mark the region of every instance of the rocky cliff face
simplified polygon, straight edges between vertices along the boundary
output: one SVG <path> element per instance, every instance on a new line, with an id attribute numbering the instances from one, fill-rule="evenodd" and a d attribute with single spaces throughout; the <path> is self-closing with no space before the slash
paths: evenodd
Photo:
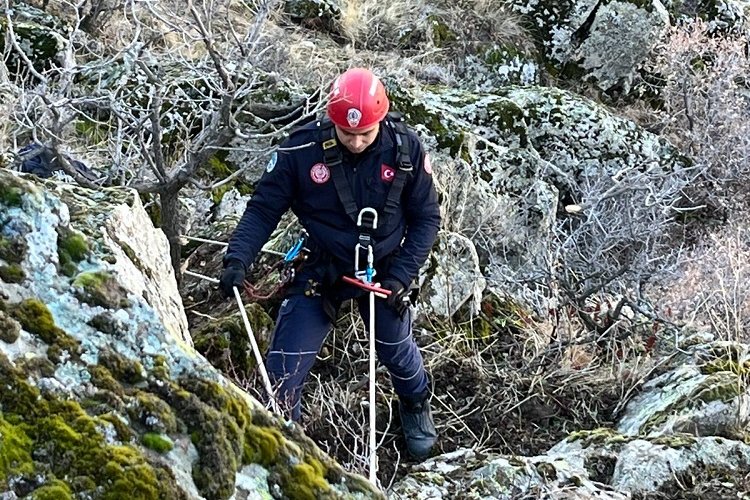
<path id="1" fill-rule="evenodd" d="M 0 465 L 4 498 L 165 498 L 269 498 L 284 495 L 291 498 L 335 497 L 374 498 L 382 496 L 362 478 L 346 473 L 295 428 L 273 417 L 259 404 L 227 380 L 193 349 L 181 300 L 168 261 L 167 243 L 162 233 L 153 227 L 136 194 L 126 189 L 87 190 L 62 183 L 44 182 L 2 170 L 0 174 L 0 294 L 0 377 Z"/>

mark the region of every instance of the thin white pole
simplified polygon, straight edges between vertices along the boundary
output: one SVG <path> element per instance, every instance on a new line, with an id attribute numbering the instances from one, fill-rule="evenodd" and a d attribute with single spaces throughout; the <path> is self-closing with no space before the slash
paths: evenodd
<path id="1" fill-rule="evenodd" d="M 218 284 L 220 281 L 217 279 L 200 274 L 192 271 L 186 270 L 183 274 L 187 275 L 201 279 L 202 279 L 211 283 Z"/>
<path id="2" fill-rule="evenodd" d="M 272 411 L 279 415 L 283 415 L 276 400 L 274 392 L 268 375 L 258 346 L 246 313 L 241 297 L 240 293 L 237 287 L 233 287 L 235 298 L 237 302 L 244 325 L 250 340 L 254 355 L 256 359 L 257 365 L 262 377 L 266 392 L 268 393 L 270 403 Z"/>
<path id="3" fill-rule="evenodd" d="M 371 483 L 377 487 L 377 470 L 378 466 L 377 462 L 376 421 L 376 407 L 375 403 L 376 389 L 376 366 L 375 362 L 376 358 L 375 343 L 375 292 L 369 292 L 369 306 L 370 310 L 369 325 L 369 424 L 370 467 L 369 476 Z"/>

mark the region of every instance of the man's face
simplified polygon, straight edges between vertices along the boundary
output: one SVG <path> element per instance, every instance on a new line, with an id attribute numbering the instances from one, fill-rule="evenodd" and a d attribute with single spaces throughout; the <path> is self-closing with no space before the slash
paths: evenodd
<path id="1" fill-rule="evenodd" d="M 334 125 L 339 140 L 350 152 L 357 154 L 362 152 L 376 140 L 379 130 L 379 123 L 367 129 L 355 131 Z"/>

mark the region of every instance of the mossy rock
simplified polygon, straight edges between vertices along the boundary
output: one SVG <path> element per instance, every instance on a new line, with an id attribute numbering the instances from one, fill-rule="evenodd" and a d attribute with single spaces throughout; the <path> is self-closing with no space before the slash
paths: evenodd
<path id="1" fill-rule="evenodd" d="M 652 444 L 659 445 L 674 449 L 678 449 L 692 446 L 698 442 L 695 436 L 691 434 L 681 433 L 677 433 L 675 434 L 671 434 L 649 439 Z"/>
<path id="2" fill-rule="evenodd" d="M 0 204 L 4 205 L 7 208 L 21 207 L 23 200 L 23 190 L 18 186 L 1 183 L 0 186 Z"/>
<path id="3" fill-rule="evenodd" d="M 107 368 L 113 377 L 119 382 L 132 385 L 145 381 L 146 373 L 141 363 L 137 360 L 133 360 L 110 349 L 103 349 L 99 354 L 99 362 L 103 367 Z"/>
<path id="4" fill-rule="evenodd" d="M 14 317 L 21 325 L 23 329 L 37 336 L 42 340 L 49 345 L 53 352 L 67 352 L 74 357 L 80 355 L 80 345 L 78 341 L 69 335 L 63 330 L 56 326 L 53 316 L 45 304 L 37 299 L 27 299 L 19 303 L 12 305 L 9 310 L 10 315 Z"/>
<path id="5" fill-rule="evenodd" d="M 208 322 L 192 335 L 195 349 L 209 360 L 212 365 L 226 373 L 231 370 L 238 374 L 249 376 L 256 366 L 256 362 L 247 332 L 239 312 L 227 317 Z M 273 320 L 259 304 L 252 303 L 245 306 L 246 311 L 257 343 L 261 351 L 265 350 L 267 334 L 273 327 Z"/>
<path id="6" fill-rule="evenodd" d="M 572 442 L 580 441 L 583 448 L 589 447 L 593 445 L 614 445 L 625 444 L 634 438 L 622 435 L 614 429 L 602 427 L 591 430 L 574 431 L 567 436 L 567 441 Z"/>
<path id="7" fill-rule="evenodd" d="M 41 394 L 37 388 L 30 385 L 24 372 L 12 366 L 4 356 L 0 356 L 0 374 L 4 382 L 0 388 L 0 401 L 3 411 L 0 421 L 0 439 L 5 441 L 0 448 L 1 485 L 3 490 L 16 492 L 10 479 L 20 475 L 28 477 L 45 476 L 65 478 L 62 483 L 50 482 L 37 489 L 38 495 L 59 494 L 67 488 L 74 498 L 124 498 L 153 499 L 166 498 L 185 499 L 186 495 L 165 465 L 153 463 L 139 449 L 125 445 L 109 445 L 100 431 L 101 421 L 85 412 L 78 402 L 62 400 L 51 394 Z"/>
<path id="8" fill-rule="evenodd" d="M 71 489 L 66 483 L 55 479 L 32 492 L 29 497 L 32 500 L 73 500 L 73 497 Z"/>
<path id="9" fill-rule="evenodd" d="M 7 490 L 8 486 L 7 482 L 8 478 L 19 475 L 24 475 L 32 473 L 34 469 L 34 465 L 31 455 L 33 443 L 32 441 L 20 426 L 11 424 L 0 415 L 0 489 Z"/>
<path id="10" fill-rule="evenodd" d="M 4 311 L 0 311 L 0 340 L 10 344 L 14 343 L 18 338 L 21 331 L 21 327 L 20 323 L 11 317 Z"/>
<path id="11" fill-rule="evenodd" d="M 10 264 L 19 264 L 24 261 L 27 249 L 27 244 L 24 238 L 10 238 L 0 235 L 0 259 L 1 259 Z"/>
<path id="12" fill-rule="evenodd" d="M 121 287 L 113 275 L 104 271 L 98 271 L 96 272 L 84 272 L 77 275 L 73 283 L 76 296 L 83 302 L 93 306 L 99 306 L 110 309 L 117 309 L 130 307 L 130 302 L 126 297 L 127 291 Z"/>
<path id="13" fill-rule="evenodd" d="M 31 355 L 31 356 L 20 358 L 15 360 L 16 364 L 21 371 L 27 375 L 35 379 L 46 377 L 53 377 L 56 369 L 55 365 L 51 360 L 44 356 L 39 356 Z"/>
<path id="14" fill-rule="evenodd" d="M 9 265 L 0 265 L 0 279 L 7 283 L 13 283 L 17 284 L 21 283 L 25 280 L 26 276 L 24 270 L 19 264 L 13 263 Z"/>
<path id="15" fill-rule="evenodd" d="M 117 381 L 108 368 L 101 365 L 94 365 L 87 368 L 91 376 L 91 383 L 98 388 L 112 392 L 121 397 L 124 393 L 122 385 Z"/>
<path id="16" fill-rule="evenodd" d="M 151 432 L 163 434 L 170 434 L 178 431 L 178 423 L 173 410 L 167 403 L 156 395 L 145 391 L 137 391 L 134 396 L 136 404 L 132 406 L 129 412 L 132 420 L 138 422 Z"/>
<path id="17" fill-rule="evenodd" d="M 58 259 L 61 272 L 67 276 L 73 276 L 77 271 L 78 263 L 86 259 L 90 252 L 89 245 L 84 235 L 74 232 L 67 228 L 57 227 L 58 237 L 57 243 L 58 245 Z"/>
<path id="18" fill-rule="evenodd" d="M 105 311 L 98 314 L 91 318 L 87 323 L 90 326 L 103 333 L 117 337 L 124 336 L 128 331 L 127 326 L 109 311 Z"/>

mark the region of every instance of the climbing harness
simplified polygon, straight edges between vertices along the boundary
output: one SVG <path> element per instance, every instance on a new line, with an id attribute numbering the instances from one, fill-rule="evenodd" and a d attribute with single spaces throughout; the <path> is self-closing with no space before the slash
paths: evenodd
<path id="1" fill-rule="evenodd" d="M 380 219 L 380 227 L 386 227 L 389 221 L 398 211 L 402 192 L 413 169 L 411 160 L 407 126 L 404 122 L 401 114 L 393 112 L 388 114 L 384 121 L 385 126 L 393 130 L 396 140 L 396 160 L 397 168 L 386 198 Z M 329 169 L 338 197 L 350 218 L 357 224 L 360 215 L 360 211 L 356 203 L 343 166 L 343 154 L 338 142 L 334 126 L 330 120 L 317 121 L 319 140 L 323 150 L 324 163 Z"/>

